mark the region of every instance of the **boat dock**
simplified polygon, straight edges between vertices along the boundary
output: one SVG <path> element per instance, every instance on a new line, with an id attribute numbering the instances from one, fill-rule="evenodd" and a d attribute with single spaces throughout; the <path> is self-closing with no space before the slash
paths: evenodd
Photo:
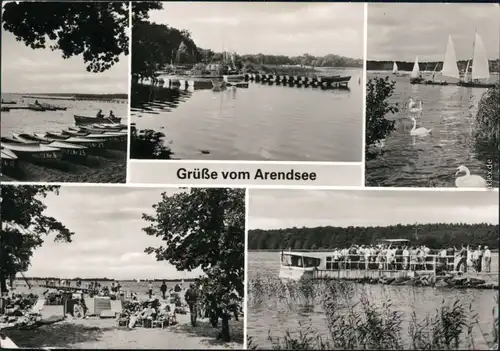
<path id="1" fill-rule="evenodd" d="M 245 74 L 245 80 L 266 83 L 285 84 L 301 86 L 308 86 L 317 87 L 325 89 L 343 88 L 346 89 L 352 76 L 342 76 L 338 75 L 334 76 L 312 76 L 286 75 L 264 74 Z"/>

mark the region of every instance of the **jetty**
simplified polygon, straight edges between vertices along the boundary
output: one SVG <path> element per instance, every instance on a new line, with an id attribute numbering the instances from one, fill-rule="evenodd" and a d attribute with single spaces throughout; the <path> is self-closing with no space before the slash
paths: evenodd
<path id="1" fill-rule="evenodd" d="M 91 289 L 82 287 L 78 287 L 57 285 L 51 285 L 43 284 L 39 286 L 44 288 L 51 289 L 55 289 L 60 290 L 66 292 L 76 293 L 77 292 L 81 292 L 85 294 L 92 294 L 96 295 L 98 293 L 98 289 Z"/>
<path id="2" fill-rule="evenodd" d="M 330 76 L 318 76 L 296 75 L 287 75 L 265 74 L 245 74 L 245 80 L 265 83 L 286 84 L 300 86 L 309 86 L 327 89 L 343 89 L 341 88 L 347 89 L 351 76 L 342 76 L 338 75 Z"/>

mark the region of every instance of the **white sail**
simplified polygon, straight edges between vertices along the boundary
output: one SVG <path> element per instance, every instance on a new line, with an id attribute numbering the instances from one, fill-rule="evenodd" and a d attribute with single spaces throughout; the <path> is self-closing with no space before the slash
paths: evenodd
<path id="1" fill-rule="evenodd" d="M 487 53 L 482 40 L 481 36 L 476 32 L 475 36 L 474 45 L 474 49 L 472 67 L 472 79 L 487 79 L 490 77 L 489 72 L 489 65 L 488 60 Z"/>
<path id="2" fill-rule="evenodd" d="M 460 76 L 457 64 L 456 54 L 451 34 L 448 39 L 448 40 L 443 66 L 441 73 L 444 76 L 459 79 Z"/>
<path id="3" fill-rule="evenodd" d="M 393 64 L 392 74 L 393 73 L 395 74 L 398 73 L 398 67 L 395 61 Z"/>
<path id="4" fill-rule="evenodd" d="M 414 64 L 413 69 L 410 76 L 412 78 L 419 78 L 420 76 L 420 71 L 419 67 L 418 56 L 417 56 Z"/>

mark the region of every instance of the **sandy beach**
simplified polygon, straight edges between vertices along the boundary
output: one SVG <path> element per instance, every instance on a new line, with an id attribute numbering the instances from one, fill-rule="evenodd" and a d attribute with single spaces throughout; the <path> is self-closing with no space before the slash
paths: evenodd
<path id="1" fill-rule="evenodd" d="M 229 343 L 218 341 L 216 337 L 219 330 L 212 328 L 208 320 L 200 320 L 197 327 L 192 327 L 189 322 L 189 314 L 185 315 L 177 315 L 178 325 L 162 328 L 146 328 L 138 327 L 131 329 L 124 327 L 118 327 L 115 319 L 101 319 L 94 317 L 87 319 L 70 319 L 54 324 L 27 331 L 11 330 L 4 333 L 9 337 L 20 347 L 27 348 L 39 348 L 43 347 L 81 349 L 207 349 L 241 349 L 243 345 L 243 317 L 238 321 L 230 321 L 230 328 L 233 341 Z M 62 314 L 62 306 L 45 306 L 42 312 L 43 318 Z"/>
<path id="2" fill-rule="evenodd" d="M 126 152 L 121 150 L 106 150 L 106 153 L 102 155 L 89 155 L 84 163 L 63 162 L 61 161 L 53 167 L 44 166 L 23 161 L 19 161 L 19 169 L 12 173 L 7 169 L 2 169 L 2 173 L 7 173 L 0 176 L 0 181 L 24 181 L 65 182 L 92 183 L 124 183 L 126 180 Z"/>

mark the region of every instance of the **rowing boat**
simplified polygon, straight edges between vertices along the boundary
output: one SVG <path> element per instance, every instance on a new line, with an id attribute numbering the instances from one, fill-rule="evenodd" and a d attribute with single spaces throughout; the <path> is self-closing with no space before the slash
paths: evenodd
<path id="1" fill-rule="evenodd" d="M 40 144 L 24 144 L 12 138 L 1 137 L 1 144 L 2 148 L 8 149 L 16 154 L 20 158 L 30 158 L 38 160 L 60 160 L 62 156 L 62 152 L 60 149 Z"/>
<path id="2" fill-rule="evenodd" d="M 81 137 L 92 139 L 104 139 L 108 141 L 126 141 L 127 137 L 127 134 L 119 133 L 106 132 L 96 133 L 91 133 L 88 131 L 79 131 L 67 130 L 63 130 L 61 135 L 66 135 L 70 136 Z"/>
<path id="3" fill-rule="evenodd" d="M 24 144 L 29 145 L 40 145 L 40 144 L 60 149 L 65 156 L 86 156 L 86 151 L 87 147 L 85 146 L 73 144 L 61 141 L 40 140 L 33 136 L 28 134 L 24 134 L 12 133 L 15 140 Z"/>
<path id="4" fill-rule="evenodd" d="M 47 132 L 46 134 L 35 133 L 34 135 L 37 139 L 41 140 L 58 141 L 64 141 L 65 143 L 69 143 L 84 146 L 91 149 L 103 149 L 107 140 L 103 139 L 92 139 L 80 137 L 72 137 L 68 135 L 64 135 L 60 133 Z"/>
<path id="5" fill-rule="evenodd" d="M 127 134 L 129 132 L 125 130 L 121 130 L 113 128 L 106 128 L 84 127 L 85 126 L 76 127 L 71 126 L 67 129 L 74 132 L 86 133 L 97 134 L 106 134 L 110 133 L 116 135 L 121 135 L 126 136 Z"/>
<path id="6" fill-rule="evenodd" d="M 0 151 L 1 155 L 1 159 L 2 167 L 14 168 L 16 166 L 18 158 L 15 153 L 8 149 L 2 148 Z"/>
<path id="7" fill-rule="evenodd" d="M 39 105 L 33 104 L 28 104 L 28 109 L 36 111 L 46 111 L 46 109 Z"/>
<path id="8" fill-rule="evenodd" d="M 121 119 L 122 118 L 114 117 L 105 117 L 103 118 L 91 117 L 74 115 L 74 117 L 75 123 L 80 124 L 86 124 L 107 123 L 111 122 L 115 123 L 120 123 Z"/>

